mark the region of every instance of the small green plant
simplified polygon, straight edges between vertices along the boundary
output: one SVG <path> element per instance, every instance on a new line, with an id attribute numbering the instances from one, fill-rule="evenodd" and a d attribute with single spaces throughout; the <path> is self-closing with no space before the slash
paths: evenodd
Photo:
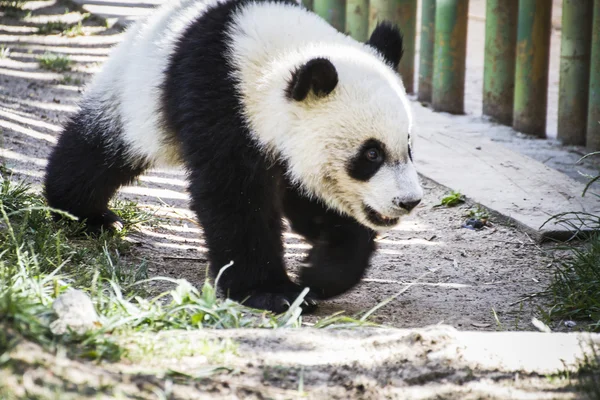
<path id="1" fill-rule="evenodd" d="M 82 83 L 81 79 L 77 78 L 74 78 L 70 75 L 64 75 L 62 81 L 61 79 L 61 83 L 65 85 L 69 85 L 71 84 L 76 86 L 80 86 Z"/>
<path id="2" fill-rule="evenodd" d="M 68 28 L 68 24 L 64 22 L 60 21 L 48 21 L 38 27 L 38 33 L 44 35 L 46 35 L 54 33 L 61 33 L 66 29 Z"/>
<path id="3" fill-rule="evenodd" d="M 452 191 L 449 195 L 446 196 L 441 199 L 440 206 L 453 207 L 457 205 L 465 202 L 465 198 L 464 197 L 460 192 L 456 191 Z"/>
<path id="4" fill-rule="evenodd" d="M 84 35 L 82 20 L 74 24 L 70 24 L 62 21 L 50 21 L 38 27 L 38 33 L 43 35 L 56 34 L 61 34 L 68 37 L 73 37 L 80 36 Z"/>
<path id="5" fill-rule="evenodd" d="M 0 9 L 4 13 L 4 17 L 8 18 L 19 19 L 27 18 L 31 15 L 31 11 L 23 8 L 23 6 L 26 0 L 8 0 L 6 1 L 0 1 Z"/>
<path id="6" fill-rule="evenodd" d="M 82 22 L 80 21 L 76 24 L 74 24 L 66 28 L 62 31 L 63 35 L 70 37 L 82 36 L 85 34 L 83 30 Z"/>
<path id="7" fill-rule="evenodd" d="M 4 59 L 9 57 L 10 53 L 10 48 L 3 44 L 1 45 L 0 46 L 0 59 Z"/>
<path id="8" fill-rule="evenodd" d="M 62 55 L 54 53 L 47 52 L 38 58 L 38 61 L 41 68 L 57 72 L 61 72 L 65 71 L 70 70 L 72 62 L 68 55 Z"/>
<path id="9" fill-rule="evenodd" d="M 480 206 L 478 206 L 475 208 L 469 209 L 467 213 L 466 212 L 466 217 L 485 221 L 489 220 L 490 218 L 488 211 Z"/>

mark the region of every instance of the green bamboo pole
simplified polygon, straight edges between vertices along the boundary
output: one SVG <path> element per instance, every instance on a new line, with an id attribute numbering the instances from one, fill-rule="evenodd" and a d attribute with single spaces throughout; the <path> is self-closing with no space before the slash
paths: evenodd
<path id="1" fill-rule="evenodd" d="M 415 53 L 416 31 L 417 9 L 417 0 L 396 0 L 396 20 L 403 34 L 403 42 L 404 52 L 398 70 L 403 81 L 407 93 L 414 93 L 415 67 Z"/>
<path id="2" fill-rule="evenodd" d="M 466 59 L 466 47 L 468 12 L 468 0 L 438 0 L 436 5 L 435 30 L 434 69 L 432 101 L 434 110 L 458 114 L 464 114 L 464 94 Z"/>
<path id="3" fill-rule="evenodd" d="M 416 22 L 417 0 L 369 0 L 369 34 L 374 30 L 378 22 L 387 21 L 396 23 L 402 32 L 404 52 L 398 70 L 408 93 L 414 93 L 414 87 L 415 44 L 416 34 Z"/>
<path id="4" fill-rule="evenodd" d="M 600 0 L 593 0 L 594 5 L 591 48 L 590 71 L 589 96 L 588 106 L 587 133 L 586 145 L 590 151 L 600 151 Z"/>
<path id="5" fill-rule="evenodd" d="M 346 13 L 346 33 L 358 41 L 363 42 L 367 41 L 368 37 L 368 24 L 369 4 L 369 0 L 347 0 Z"/>
<path id="6" fill-rule="evenodd" d="M 435 36 L 435 20 L 436 0 L 422 0 L 421 30 L 420 43 L 418 95 L 418 100 L 424 102 L 431 102 L 432 90 L 433 67 L 433 63 Z"/>
<path id="7" fill-rule="evenodd" d="M 309 10 L 312 10 L 313 8 L 313 0 L 302 0 L 302 2 L 303 6 Z"/>
<path id="8" fill-rule="evenodd" d="M 590 57 L 591 47 L 591 28 L 593 12 L 593 1 L 563 0 L 560 67 L 559 99 L 558 116 L 558 138 L 563 144 L 576 145 L 585 145 L 587 123 Z"/>
<path id="9" fill-rule="evenodd" d="M 518 7 L 518 1 L 496 0 L 487 0 L 486 9 L 486 26 L 484 68 L 483 113 L 506 125 L 511 125 L 513 120 L 513 106 L 514 84 Z"/>
<path id="10" fill-rule="evenodd" d="M 522 132 L 535 135 L 542 138 L 546 136 L 546 118 L 549 52 L 551 26 L 552 0 L 519 0 L 519 9 L 515 74 L 515 84 L 513 118 L 513 128 Z"/>
<path id="11" fill-rule="evenodd" d="M 313 11 L 328 22 L 335 28 L 341 32 L 345 31 L 346 0 L 313 0 Z"/>

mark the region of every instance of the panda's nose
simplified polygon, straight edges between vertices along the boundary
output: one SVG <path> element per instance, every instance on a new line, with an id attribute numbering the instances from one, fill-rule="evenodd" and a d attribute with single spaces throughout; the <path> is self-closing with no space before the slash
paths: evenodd
<path id="1" fill-rule="evenodd" d="M 403 201 L 402 202 L 400 198 L 395 198 L 393 202 L 398 207 L 410 212 L 412 210 L 421 202 L 421 199 L 419 199 L 411 201 Z"/>

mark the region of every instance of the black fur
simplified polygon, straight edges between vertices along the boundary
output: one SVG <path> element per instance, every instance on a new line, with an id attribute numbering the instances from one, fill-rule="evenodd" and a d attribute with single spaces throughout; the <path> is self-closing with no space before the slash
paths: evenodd
<path id="1" fill-rule="evenodd" d="M 328 95 L 334 90 L 338 83 L 338 77 L 337 72 L 333 64 L 328 60 L 324 58 L 316 58 L 306 63 L 292 74 L 292 78 L 288 85 L 287 92 L 287 97 L 297 101 L 301 101 L 305 99 L 311 91 L 318 97 L 323 97 Z"/>
<path id="2" fill-rule="evenodd" d="M 386 160 L 386 153 L 384 144 L 375 139 L 370 139 L 363 144 L 355 156 L 355 157 L 350 160 L 347 166 L 347 171 L 350 177 L 360 181 L 367 181 L 377 173 Z M 380 157 L 375 160 L 370 160 L 366 154 L 370 149 L 374 149 L 379 152 Z"/>
<path id="3" fill-rule="evenodd" d="M 122 133 L 117 120 L 113 125 L 115 131 L 109 131 L 106 125 L 94 118 L 97 112 L 84 108 L 69 120 L 49 158 L 46 170 L 44 192 L 49 206 L 68 212 L 85 221 L 90 232 L 97 232 L 103 229 L 117 229 L 120 222 L 117 216 L 108 209 L 108 203 L 120 186 L 127 184 L 146 169 L 147 165 L 140 161 L 131 160 L 126 154 L 126 148 L 119 139 Z"/>
<path id="4" fill-rule="evenodd" d="M 378 23 L 378 24 L 374 30 L 366 43 L 379 51 L 388 63 L 392 65 L 394 69 L 397 69 L 404 51 L 403 46 L 403 36 L 397 25 L 386 21 Z"/>
<path id="5" fill-rule="evenodd" d="M 292 187 L 288 185 L 284 198 L 283 207 L 285 215 L 294 231 L 304 236 L 307 241 L 313 246 L 307 260 L 311 266 L 307 268 L 303 268 L 300 274 L 301 285 L 310 287 L 313 294 L 320 299 L 327 299 L 344 293 L 359 283 L 369 265 L 370 257 L 376 248 L 374 240 L 376 233 L 370 229 L 360 224 L 352 218 L 340 214 L 327 208 L 318 201 L 308 199 L 300 194 Z"/>
<path id="6" fill-rule="evenodd" d="M 223 273 L 218 285 L 229 297 L 252 307 L 282 312 L 293 302 L 307 284 L 312 289 L 303 308 L 310 311 L 316 304 L 314 297 L 327 298 L 345 292 L 358 282 L 368 267 L 370 257 L 375 248 L 372 231 L 349 217 L 339 215 L 316 202 L 302 197 L 284 178 L 285 165 L 269 162 L 255 145 L 242 115 L 243 107 L 232 76 L 233 67 L 226 55 L 230 45 L 226 30 L 238 8 L 251 0 L 240 0 L 212 6 L 190 26 L 180 39 L 170 60 L 162 90 L 162 116 L 165 126 L 179 145 L 188 174 L 191 206 L 204 229 L 212 277 L 216 276 L 220 269 L 231 261 L 235 264 Z M 110 145 L 104 138 L 111 137 L 117 143 L 122 131 L 107 132 L 105 127 L 87 120 L 86 116 L 102 111 L 103 105 L 96 105 L 99 109 L 82 112 L 66 127 L 51 157 L 46 178 L 46 194 L 51 205 L 102 224 L 108 223 L 107 203 L 119 186 L 128 182 L 145 169 L 145 164 L 134 168 L 126 156 L 124 145 Z M 301 272 L 301 285 L 291 282 L 285 269 L 282 243 L 283 217 L 314 246 L 310 256 L 312 267 Z M 314 60 L 301 69 L 306 75 L 296 75 L 297 88 L 291 91 L 291 98 L 302 99 L 310 89 L 319 94 L 327 93 L 335 88 L 332 71 L 325 60 Z M 292 0 L 284 2 L 299 6 Z"/>

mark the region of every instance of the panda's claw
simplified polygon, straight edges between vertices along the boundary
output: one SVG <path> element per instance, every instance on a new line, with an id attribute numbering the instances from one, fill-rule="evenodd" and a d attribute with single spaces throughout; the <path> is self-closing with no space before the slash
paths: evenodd
<path id="1" fill-rule="evenodd" d="M 262 309 L 278 314 L 288 311 L 292 303 L 297 299 L 301 292 L 300 288 L 292 287 L 287 287 L 283 290 L 279 292 L 255 292 L 249 296 L 233 296 L 233 299 L 240 298 L 246 298 L 243 304 L 251 308 Z M 311 294 L 309 293 L 304 299 L 300 306 L 303 313 L 309 313 L 315 310 L 318 304 Z"/>

